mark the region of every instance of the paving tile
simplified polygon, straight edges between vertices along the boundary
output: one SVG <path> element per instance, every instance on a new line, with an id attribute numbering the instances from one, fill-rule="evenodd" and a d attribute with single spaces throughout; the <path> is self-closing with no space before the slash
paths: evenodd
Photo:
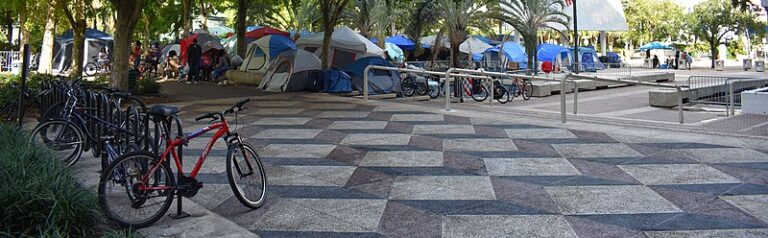
<path id="1" fill-rule="evenodd" d="M 749 195 L 745 196 L 722 196 L 721 198 L 734 205 L 738 207 L 752 215 L 764 221 L 764 222 L 768 222 L 768 195 Z"/>
<path id="2" fill-rule="evenodd" d="M 321 113 L 316 117 L 321 118 L 363 118 L 367 117 L 370 113 L 371 112 L 363 111 L 326 111 Z"/>
<path id="3" fill-rule="evenodd" d="M 322 183 L 329 183 L 332 185 L 341 186 L 345 185 L 355 170 L 355 166 L 281 166 L 284 168 L 290 170 L 295 173 L 308 176 L 313 178 L 317 180 Z"/>
<path id="4" fill-rule="evenodd" d="M 490 177 L 498 200 L 515 204 L 537 210 L 555 214 L 560 214 L 560 210 L 549 194 L 545 191 L 541 185 L 517 181 L 511 179 L 500 177 Z"/>
<path id="5" fill-rule="evenodd" d="M 312 199 L 281 199 L 252 226 L 251 229 L 264 230 L 303 231 L 353 232 L 362 232 L 371 231 L 370 227 L 365 227 L 366 223 L 357 224 L 345 221 L 343 217 L 338 217 L 322 212 L 329 210 L 328 207 L 340 207 L 330 202 L 321 203 L 316 201 L 316 204 L 326 207 L 309 208 L 303 204 L 311 203 Z M 368 218 L 364 219 L 374 220 L 380 217 L 381 212 L 374 214 L 369 211 Z"/>
<path id="6" fill-rule="evenodd" d="M 318 179 L 307 174 L 298 173 L 297 171 L 289 169 L 287 166 L 267 166 L 265 171 L 268 176 L 268 184 L 278 186 L 340 186 L 344 184 L 337 184 L 332 181 L 322 180 Z"/>
<path id="7" fill-rule="evenodd" d="M 387 127 L 388 121 L 335 121 L 326 128 L 328 129 L 336 129 L 357 130 L 365 130 L 384 129 Z"/>
<path id="8" fill-rule="evenodd" d="M 762 162 L 768 162 L 768 155 L 754 150 L 738 148 L 707 148 L 703 149 L 689 149 L 681 150 L 691 155 L 696 160 L 707 163 L 739 163 Z"/>
<path id="9" fill-rule="evenodd" d="M 394 114 L 390 119 L 390 121 L 443 121 L 445 117 L 441 114 Z"/>
<path id="10" fill-rule="evenodd" d="M 443 150 L 446 151 L 514 151 L 518 150 L 513 141 L 509 139 L 443 139 Z"/>
<path id="11" fill-rule="evenodd" d="M 496 198 L 489 177 L 481 176 L 401 176 L 396 179 L 389 199 L 410 200 L 492 200 Z"/>
<path id="12" fill-rule="evenodd" d="M 681 189 L 681 185 L 677 186 L 653 186 L 652 189 L 669 201 L 673 203 L 679 208 L 689 214 L 695 214 L 742 223 L 759 224 L 763 222 L 748 213 L 718 197 L 730 197 L 728 196 L 721 196 L 717 193 L 713 193 L 687 190 Z M 707 185 L 698 185 L 701 186 L 709 186 Z"/>
<path id="13" fill-rule="evenodd" d="M 691 230 L 669 231 L 647 231 L 643 233 L 650 238 L 709 238 L 730 237 L 751 238 L 755 238 L 768 237 L 768 229 L 724 229 L 720 230 Z"/>
<path id="14" fill-rule="evenodd" d="M 558 151 L 553 148 L 550 144 L 528 140 L 518 140 L 514 140 L 515 144 L 521 152 L 525 152 L 529 154 L 538 156 L 543 157 L 561 157 Z"/>
<path id="15" fill-rule="evenodd" d="M 250 124 L 253 125 L 303 125 L 312 120 L 312 118 L 306 117 L 266 117 L 257 120 Z"/>
<path id="16" fill-rule="evenodd" d="M 475 132 L 474 128 L 470 125 L 415 125 L 413 131 L 414 134 L 474 134 Z"/>
<path id="17" fill-rule="evenodd" d="M 360 164 L 360 166 L 387 167 L 431 167 L 442 166 L 443 162 L 443 152 L 427 151 L 372 151 L 367 153 Z"/>
<path id="18" fill-rule="evenodd" d="M 545 189 L 553 198 L 558 205 L 563 214 L 626 214 L 649 213 L 670 213 L 681 212 L 681 210 L 649 188 L 641 185 L 621 185 L 617 186 L 571 186 L 545 187 Z"/>
<path id="19" fill-rule="evenodd" d="M 340 103 L 309 103 L 301 106 L 304 108 L 309 109 L 321 110 L 326 109 L 351 109 L 356 107 L 356 105 L 354 104 Z"/>
<path id="20" fill-rule="evenodd" d="M 254 115 L 289 115 L 298 114 L 304 111 L 304 109 L 298 108 L 265 108 L 263 109 L 259 109 L 255 110 Z"/>
<path id="21" fill-rule="evenodd" d="M 595 143 L 597 144 L 553 144 L 552 146 L 563 156 L 570 158 L 580 158 L 619 157 L 642 157 L 643 155 L 627 146 L 619 143 L 609 143 L 601 144 Z"/>
<path id="22" fill-rule="evenodd" d="M 740 183 L 740 180 L 711 167 L 703 164 L 660 164 L 656 165 L 620 165 L 618 166 L 636 179 L 646 185 L 673 184 L 700 184 L 723 183 Z"/>
<path id="23" fill-rule="evenodd" d="M 361 227 L 367 231 L 374 231 L 377 229 L 378 225 L 386 206 L 387 201 L 383 199 L 304 199 L 300 200 L 297 200 L 302 206 L 306 206 L 339 219 L 356 225 Z"/>
<path id="24" fill-rule="evenodd" d="M 443 229 L 442 233 L 443 237 L 546 237 L 577 237 L 574 231 L 563 216 L 549 215 L 517 215 L 513 216 L 497 215 L 462 215 L 458 216 L 446 216 L 443 220 Z M 548 224 L 543 227 L 542 224 Z"/>
<path id="25" fill-rule="evenodd" d="M 322 130 L 318 129 L 290 129 L 284 128 L 286 129 L 267 129 L 262 131 L 251 137 L 251 138 L 268 139 L 311 139 L 317 136 Z"/>
<path id="26" fill-rule="evenodd" d="M 356 145 L 408 145 L 410 140 L 410 135 L 404 134 L 372 134 L 361 133 L 357 134 L 348 134 L 341 142 L 341 144 Z"/>
<path id="27" fill-rule="evenodd" d="M 569 159 L 572 165 L 578 169 L 584 176 L 588 176 L 594 178 L 616 181 L 624 182 L 626 184 L 641 184 L 639 182 L 616 165 L 591 161 L 580 159 Z"/>
<path id="28" fill-rule="evenodd" d="M 600 222 L 576 216 L 565 216 L 571 226 L 579 237 L 602 238 L 617 238 L 621 237 L 644 238 L 642 231 L 628 228 L 617 225 Z"/>
<path id="29" fill-rule="evenodd" d="M 270 144 L 259 151 L 262 157 L 271 158 L 323 158 L 327 156 L 333 151 L 336 146 L 335 145 L 305 144 Z"/>
<path id="30" fill-rule="evenodd" d="M 569 175 L 581 175 L 581 173 L 567 160 L 563 158 L 488 158 L 483 160 L 487 166 L 488 174 L 492 176 L 546 176 Z"/>
<path id="31" fill-rule="evenodd" d="M 520 139 L 541 139 L 564 138 L 579 138 L 567 129 L 557 129 L 531 128 L 529 129 L 504 129 L 509 138 Z"/>
<path id="32" fill-rule="evenodd" d="M 436 238 L 441 236 L 442 220 L 440 215 L 436 215 L 414 207 L 406 205 L 397 201 L 389 201 L 387 205 L 380 222 L 378 231 L 382 234 L 389 237 L 413 237 Z"/>

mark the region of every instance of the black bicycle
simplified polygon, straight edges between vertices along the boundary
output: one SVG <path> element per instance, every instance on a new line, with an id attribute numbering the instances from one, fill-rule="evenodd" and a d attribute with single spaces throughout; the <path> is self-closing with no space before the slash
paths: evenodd
<path id="1" fill-rule="evenodd" d="M 502 104 L 505 104 L 509 102 L 513 99 L 510 94 L 510 91 L 498 80 L 493 80 L 493 96 L 495 100 Z M 478 102 L 482 102 L 486 100 L 489 96 L 490 92 L 487 86 L 481 82 L 476 83 L 470 90 L 472 99 Z"/>
<path id="2" fill-rule="evenodd" d="M 412 74 L 405 73 L 401 73 L 401 84 L 403 96 L 404 95 L 409 97 L 415 94 L 422 95 L 426 95 L 428 92 L 428 87 L 427 83 L 425 79 Z"/>
<path id="3" fill-rule="evenodd" d="M 50 93 L 50 90 L 46 90 L 34 91 L 27 88 L 23 91 L 24 103 L 21 108 L 25 109 L 31 106 L 40 109 L 42 108 L 41 98 L 43 98 Z M 6 122 L 10 122 L 17 121 L 20 115 L 18 97 L 14 97 L 14 98 L 1 107 L 0 108 L 0 118 Z M 21 90 L 16 83 L 9 84 L 9 88 L 13 91 Z"/>
<path id="4" fill-rule="evenodd" d="M 83 74 L 87 76 L 92 76 L 101 73 L 105 73 L 109 72 L 110 69 L 104 65 L 100 62 L 97 56 L 93 56 L 95 57 L 92 57 L 93 61 L 87 63 L 84 67 Z"/>

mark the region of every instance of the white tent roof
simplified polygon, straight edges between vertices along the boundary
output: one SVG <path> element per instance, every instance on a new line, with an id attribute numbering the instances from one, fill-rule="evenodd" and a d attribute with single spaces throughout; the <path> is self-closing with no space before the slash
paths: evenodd
<path id="1" fill-rule="evenodd" d="M 316 70 L 321 69 L 321 60 L 316 56 L 312 53 L 304 50 L 297 49 L 295 53 L 294 66 L 293 71 L 294 73 L 306 71 L 311 70 Z"/>
<path id="2" fill-rule="evenodd" d="M 583 31 L 628 31 L 628 26 L 621 1 L 622 0 L 578 0 L 577 5 L 576 3 L 578 18 L 578 30 Z M 572 17 L 573 10 L 572 6 L 568 6 L 563 10 L 567 15 Z M 567 29 L 573 29 L 573 23 L 572 20 Z M 557 25 L 556 28 L 564 30 L 562 26 Z"/>
<path id="3" fill-rule="evenodd" d="M 437 36 L 435 35 L 430 35 L 421 38 L 420 43 L 423 44 L 431 46 L 434 46 Z M 443 35 L 441 43 L 443 47 L 450 47 L 450 43 L 447 37 Z"/>
<path id="4" fill-rule="evenodd" d="M 367 55 L 376 55 L 380 56 L 384 53 L 383 49 L 379 47 L 368 39 L 356 32 L 346 26 L 342 26 L 334 30 L 332 36 L 331 45 L 337 48 L 353 50 L 362 52 L 366 52 Z M 299 38 L 296 42 L 296 45 L 300 47 L 305 45 L 322 46 L 324 35 L 322 31 L 311 36 L 303 37 Z"/>
<path id="5" fill-rule="evenodd" d="M 473 36 L 471 37 L 470 37 L 462 43 L 461 43 L 459 47 L 459 51 L 467 54 L 482 53 L 486 51 L 488 49 L 494 47 L 480 40 Z"/>

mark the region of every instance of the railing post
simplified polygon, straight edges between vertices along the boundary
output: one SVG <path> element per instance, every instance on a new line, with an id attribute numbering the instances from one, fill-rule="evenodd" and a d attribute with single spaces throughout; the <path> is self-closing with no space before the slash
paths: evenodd
<path id="1" fill-rule="evenodd" d="M 684 124 L 683 102 L 683 96 L 681 87 L 677 86 L 676 88 L 678 93 L 678 104 L 679 122 L 680 124 Z"/>
<path id="2" fill-rule="evenodd" d="M 735 114 L 735 107 L 734 96 L 733 81 L 727 81 L 729 85 L 729 107 L 727 112 L 727 116 L 734 116 Z"/>
<path id="3" fill-rule="evenodd" d="M 576 115 L 578 110 L 578 95 L 579 91 L 578 84 L 576 80 L 573 80 L 574 89 L 573 106 L 573 114 Z"/>
<path id="4" fill-rule="evenodd" d="M 364 70 L 363 75 L 364 80 L 363 85 L 363 94 L 364 102 L 367 103 L 368 103 L 368 76 L 370 69 L 372 66 L 368 65 Z"/>
<path id="5" fill-rule="evenodd" d="M 451 73 L 455 71 L 455 68 L 451 68 L 446 71 L 445 76 L 444 91 L 445 89 L 445 110 L 447 111 L 451 111 L 450 102 L 451 93 L 450 90 Z"/>
<path id="6" fill-rule="evenodd" d="M 560 93 L 561 109 L 561 123 L 566 123 L 566 97 L 565 93 L 566 89 L 565 83 L 566 85 L 566 78 L 571 75 L 570 74 L 570 73 L 566 75 L 561 79 L 561 89 Z"/>
<path id="7" fill-rule="evenodd" d="M 493 105 L 494 95 L 495 87 L 493 79 L 485 73 L 483 69 L 481 69 L 479 70 L 481 75 L 486 76 L 485 80 L 486 79 L 490 81 L 490 87 L 489 91 L 490 97 L 489 104 L 491 108 Z M 481 81 L 482 83 L 482 78 Z"/>

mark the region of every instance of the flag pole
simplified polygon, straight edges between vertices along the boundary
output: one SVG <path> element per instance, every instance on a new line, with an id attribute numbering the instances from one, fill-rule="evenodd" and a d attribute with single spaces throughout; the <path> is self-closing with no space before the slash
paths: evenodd
<path id="1" fill-rule="evenodd" d="M 572 12 L 573 20 L 573 26 L 574 48 L 574 72 L 575 74 L 579 74 L 579 38 L 578 32 L 577 15 L 577 0 L 571 0 L 573 13 Z"/>

